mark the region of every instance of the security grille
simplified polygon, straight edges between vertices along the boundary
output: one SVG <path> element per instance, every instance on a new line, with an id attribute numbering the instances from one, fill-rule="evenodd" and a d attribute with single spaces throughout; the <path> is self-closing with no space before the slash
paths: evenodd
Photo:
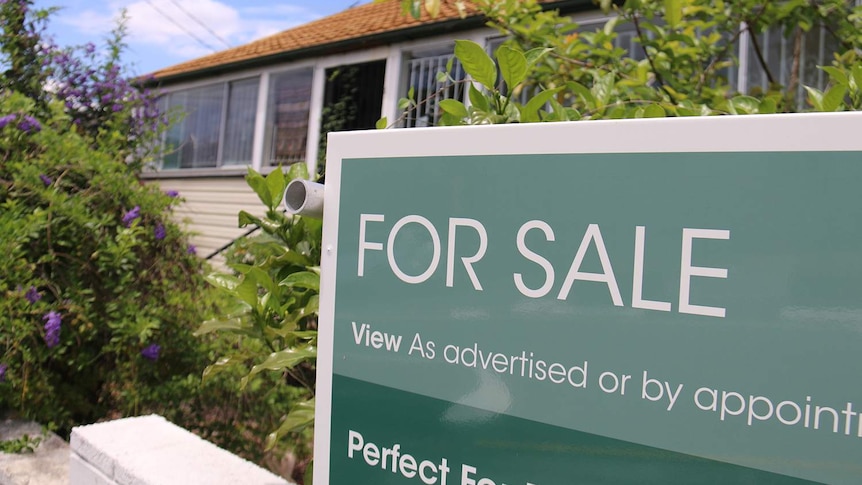
<path id="1" fill-rule="evenodd" d="M 439 105 L 440 101 L 446 99 L 455 99 L 463 102 L 465 98 L 465 90 L 467 86 L 464 81 L 466 76 L 459 62 L 454 61 L 450 73 L 455 82 L 447 80 L 438 81 L 438 74 L 446 71 L 447 65 L 454 56 L 449 54 L 413 58 L 407 62 L 408 78 L 408 88 L 413 90 L 413 98 L 418 104 L 410 109 L 404 120 L 403 127 L 421 127 L 437 125 L 443 112 Z"/>

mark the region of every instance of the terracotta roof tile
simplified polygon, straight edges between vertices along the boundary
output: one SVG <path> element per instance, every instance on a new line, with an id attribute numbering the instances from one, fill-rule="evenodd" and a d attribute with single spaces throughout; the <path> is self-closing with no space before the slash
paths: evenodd
<path id="1" fill-rule="evenodd" d="M 443 1 L 440 15 L 433 20 L 425 12 L 418 20 L 402 12 L 401 0 L 387 0 L 382 2 L 373 2 L 351 8 L 346 10 L 244 45 L 219 52 L 159 70 L 152 74 L 157 79 L 162 79 L 191 74 L 197 71 L 231 65 L 264 57 L 371 36 L 377 34 L 395 31 L 460 18 L 454 1 Z M 465 2 L 468 14 L 475 14 L 475 9 L 470 2 Z"/>

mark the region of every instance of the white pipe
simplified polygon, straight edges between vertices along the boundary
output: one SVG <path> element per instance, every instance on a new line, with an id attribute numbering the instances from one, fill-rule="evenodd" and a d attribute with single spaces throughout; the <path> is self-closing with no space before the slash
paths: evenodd
<path id="1" fill-rule="evenodd" d="M 324 185 L 306 180 L 302 179 L 295 179 L 290 182 L 285 190 L 284 199 L 284 204 L 287 211 L 293 214 L 320 219 L 323 217 L 324 195 Z"/>

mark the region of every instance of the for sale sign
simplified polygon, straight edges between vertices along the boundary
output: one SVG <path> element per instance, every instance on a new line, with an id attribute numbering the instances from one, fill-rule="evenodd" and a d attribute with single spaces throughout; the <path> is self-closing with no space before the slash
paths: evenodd
<path id="1" fill-rule="evenodd" d="M 547 485 L 578 483 L 862 483 L 862 208 L 862 115 L 834 114 L 592 122 L 364 132 L 331 135 L 327 163 L 315 482 L 336 484 Z"/>

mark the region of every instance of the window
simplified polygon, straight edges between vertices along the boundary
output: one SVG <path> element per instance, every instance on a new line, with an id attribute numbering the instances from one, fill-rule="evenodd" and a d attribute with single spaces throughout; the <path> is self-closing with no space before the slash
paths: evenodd
<path id="1" fill-rule="evenodd" d="M 446 66 L 454 56 L 451 47 L 446 54 L 438 52 L 420 56 L 415 56 L 407 61 L 407 75 L 408 83 L 406 92 L 413 89 L 413 99 L 419 104 L 415 108 L 411 108 L 404 120 L 403 127 L 420 127 L 436 125 L 443 113 L 438 102 L 444 99 L 454 99 L 464 102 L 466 85 L 462 83 L 452 83 L 448 81 L 438 82 L 437 77 L 438 73 L 446 71 Z M 459 62 L 454 61 L 450 74 L 457 82 L 466 79 L 465 73 Z"/>
<path id="2" fill-rule="evenodd" d="M 275 74 L 270 77 L 267 130 L 267 162 L 271 165 L 288 164 L 305 161 L 308 129 L 309 111 L 313 72 L 310 68 L 301 70 Z"/>
<path id="3" fill-rule="evenodd" d="M 747 58 L 748 72 L 741 89 L 750 92 L 767 90 L 770 74 L 774 81 L 786 87 L 790 84 L 793 72 L 795 41 L 795 34 L 784 35 L 779 29 L 774 28 L 757 34 L 749 34 Z M 803 85 L 824 89 L 827 79 L 825 73 L 816 66 L 830 65 L 833 55 L 839 48 L 837 40 L 822 26 L 818 26 L 805 33 L 801 37 L 797 78 L 797 99 L 805 100 Z M 768 75 L 759 59 L 756 47 L 759 47 L 763 59 L 769 70 Z"/>
<path id="4" fill-rule="evenodd" d="M 252 78 L 233 82 L 224 83 L 169 93 L 162 101 L 162 106 L 169 112 L 178 111 L 182 118 L 170 128 L 165 137 L 166 151 L 162 163 L 162 169 L 211 168 L 225 166 L 251 164 L 254 124 L 258 94 L 259 78 Z"/>

